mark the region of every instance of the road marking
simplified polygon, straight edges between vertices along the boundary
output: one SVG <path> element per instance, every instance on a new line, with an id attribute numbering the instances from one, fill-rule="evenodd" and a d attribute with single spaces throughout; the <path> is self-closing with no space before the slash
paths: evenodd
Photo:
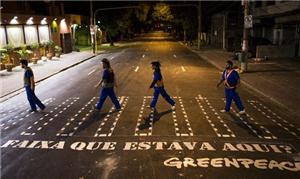
<path id="1" fill-rule="evenodd" d="M 215 126 L 216 126 L 212 121 L 211 119 L 210 121 L 210 118 L 207 114 L 206 110 L 205 109 L 201 103 L 200 100 L 203 100 L 203 98 L 199 99 L 201 98 L 195 97 L 196 101 L 197 101 L 200 108 L 205 117 L 205 118 L 208 122 L 214 131 L 217 135 L 219 137 L 223 136 L 220 134 Z"/>
<path id="2" fill-rule="evenodd" d="M 121 96 L 123 97 L 118 97 L 119 102 L 121 106 L 121 108 L 116 115 L 113 115 L 113 110 L 116 108 L 113 106 L 100 124 L 97 130 L 94 135 L 94 137 L 100 137 L 107 136 L 111 136 L 122 113 L 123 112 L 128 101 L 128 98 L 130 97 Z M 108 133 L 101 133 L 102 130 L 104 125 L 105 125 L 107 121 L 110 121 L 109 118 L 113 118 L 111 116 L 115 117 L 115 118 L 112 125 L 109 130 Z"/>
<path id="3" fill-rule="evenodd" d="M 45 126 L 52 121 L 53 121 L 54 118 L 57 118 L 58 115 L 59 117 L 59 113 L 57 116 L 56 114 L 56 117 L 51 117 L 51 115 L 47 122 L 43 124 L 39 123 L 41 122 L 46 119 L 43 117 L 47 116 L 45 115 L 39 119 L 39 121 L 34 122 L 34 124 L 28 127 L 27 130 L 34 128 L 32 127 L 35 126 L 35 128 L 37 131 L 41 131 L 44 127 Z M 77 101 L 78 101 L 79 97 L 72 97 L 74 98 L 70 98 L 64 101 L 62 104 L 66 104 L 70 101 L 71 103 L 72 104 Z M 22 135 L 24 133 L 28 133 L 25 131 L 20 134 Z M 52 112 L 52 113 L 57 111 L 59 110 L 55 110 L 53 111 Z M 35 135 L 35 133 L 31 133 L 31 135 Z M 69 99 L 73 99 L 73 101 L 72 101 Z M 40 126 L 36 125 L 39 124 L 40 124 Z M 58 105 L 61 106 L 63 105 Z M 51 111 L 50 112 L 51 114 Z"/>
<path id="4" fill-rule="evenodd" d="M 248 100 L 248 101 L 251 105 L 254 108 L 258 111 L 264 116 L 269 119 L 281 128 L 288 132 L 290 134 L 294 136 L 299 139 L 300 139 L 300 137 L 298 134 L 297 136 L 295 125 L 294 125 L 290 123 L 286 120 L 284 120 L 274 112 L 270 109 L 261 103 L 253 100 Z M 255 103 L 259 105 L 260 106 L 255 105 Z M 276 117 L 277 119 L 277 120 L 275 119 Z M 283 124 L 284 123 L 286 124 Z"/>
<path id="5" fill-rule="evenodd" d="M 174 58 L 178 58 L 177 57 L 174 53 L 173 57 L 174 55 Z"/>
<path id="6" fill-rule="evenodd" d="M 145 135 L 143 136 L 147 136 L 147 134 L 143 135 L 145 134 L 141 135 L 142 133 L 139 134 L 138 132 L 139 130 L 140 125 L 141 127 L 141 122 L 143 115 L 146 103 L 146 101 L 147 97 L 145 96 L 144 96 L 142 105 L 138 116 L 137 124 L 135 130 L 135 134 L 133 135 L 138 136 L 140 135 L 141 136 Z"/>
<path id="7" fill-rule="evenodd" d="M 23 112 L 19 115 L 18 115 L 12 119 L 8 120 L 7 123 L 3 123 L 1 127 L 4 127 L 5 125 L 9 125 L 8 123 L 12 122 L 12 124 L 11 125 L 13 126 L 17 124 L 24 119 L 32 115 L 33 114 L 35 113 L 33 112 L 31 112 L 31 113 L 24 116 L 20 116 L 26 113 L 24 112 L 29 112 L 29 110 L 25 110 L 27 111 Z M 46 106 L 55 100 L 55 98 L 49 98 L 41 102 L 44 103 Z M 11 126 L 7 126 L 3 129 L 5 130 L 10 128 Z"/>
<path id="8" fill-rule="evenodd" d="M 134 71 L 137 72 L 139 70 L 139 66 L 138 65 Z"/>
<path id="9" fill-rule="evenodd" d="M 260 138 L 271 139 L 277 139 L 277 137 L 272 134 L 269 130 L 262 125 L 257 122 L 254 118 L 247 113 L 245 115 L 254 123 L 252 124 L 247 121 L 247 119 L 246 119 L 240 115 L 238 113 L 233 107 L 230 107 L 230 108 L 241 121 L 253 132 L 256 136 Z M 259 134 L 259 131 L 256 131 L 258 130 L 253 128 L 253 124 L 254 124 L 257 126 L 265 132 L 263 133 L 269 134 L 267 135 L 263 135 Z M 225 104 L 226 102 L 226 100 L 224 99 L 222 99 Z M 269 135 L 271 136 L 268 136 Z"/>
<path id="10" fill-rule="evenodd" d="M 96 69 L 92 70 L 92 71 L 88 73 L 88 77 L 89 76 L 97 70 Z"/>
<path id="11" fill-rule="evenodd" d="M 224 121 L 218 113 L 213 107 L 206 97 L 204 97 L 200 95 L 198 95 L 198 97 L 200 100 L 205 102 L 208 106 L 212 112 L 216 117 L 218 120 L 219 118 L 219 121 L 229 134 L 230 137 L 236 137 L 236 136 L 233 132 Z M 219 138 L 220 137 L 228 137 L 228 134 L 217 134 Z M 207 120 L 210 120 L 209 123 L 213 123 L 212 122 L 211 120 L 207 118 Z M 214 128 L 215 131 L 218 129 Z"/>
<path id="12" fill-rule="evenodd" d="M 178 97 L 179 103 L 183 114 L 185 123 L 186 123 L 186 127 L 187 127 L 189 132 L 189 136 L 193 136 L 194 135 L 189 121 L 188 118 L 188 117 L 185 110 L 181 97 Z"/>
<path id="13" fill-rule="evenodd" d="M 85 114 L 85 116 L 77 120 L 75 120 L 83 110 L 85 110 L 88 106 L 92 105 L 92 102 L 98 97 L 94 97 L 86 103 L 83 108 L 81 108 L 80 112 L 78 111 L 74 116 L 70 118 L 64 126 L 57 132 L 56 136 L 73 136 L 78 128 L 82 125 L 87 118 L 87 117 L 95 110 L 91 109 Z M 70 132 L 66 132 L 66 128 L 72 128 Z M 71 123 L 76 125 L 74 126 L 76 127 L 70 125 Z"/>
<path id="14" fill-rule="evenodd" d="M 186 70 L 182 65 L 181 68 L 184 73 Z"/>
<path id="15" fill-rule="evenodd" d="M 143 54 L 142 58 L 145 58 L 145 54 Z"/>

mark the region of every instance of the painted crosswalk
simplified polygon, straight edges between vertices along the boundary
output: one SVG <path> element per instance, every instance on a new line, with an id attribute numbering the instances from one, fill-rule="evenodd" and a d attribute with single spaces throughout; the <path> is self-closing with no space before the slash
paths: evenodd
<path id="1" fill-rule="evenodd" d="M 28 122 L 24 124 L 23 130 L 19 133 L 23 136 L 31 136 L 43 134 L 49 131 L 56 136 L 80 136 L 83 129 L 86 131 L 84 136 L 95 137 L 115 137 L 119 136 L 118 129 L 124 130 L 122 136 L 143 137 L 147 137 L 164 135 L 180 137 L 197 137 L 201 129 L 199 123 L 207 123 L 208 137 L 225 138 L 236 138 L 241 137 L 239 132 L 244 131 L 245 137 L 251 138 L 274 140 L 280 139 L 280 133 L 285 133 L 292 138 L 300 139 L 300 128 L 278 112 L 276 112 L 259 100 L 248 100 L 246 105 L 248 109 L 245 115 L 240 115 L 233 104 L 230 113 L 219 113 L 220 106 L 224 106 L 224 98 L 210 98 L 200 94 L 194 97 L 187 98 L 179 96 L 172 96 L 176 103 L 176 109 L 172 109 L 167 103 L 159 105 L 158 109 L 146 108 L 151 101 L 152 96 L 142 96 L 138 97 L 122 96 L 118 97 L 122 108 L 118 111 L 112 106 L 108 109 L 108 113 L 96 111 L 94 107 L 98 97 L 92 97 L 86 100 L 83 98 L 79 104 L 79 97 L 70 97 L 56 105 L 51 105 L 46 112 L 36 114 L 34 113 L 26 113 L 26 109 L 13 117 L 1 125 L 1 133 L 9 132 L 11 130 L 5 130 L 17 125 L 23 125 L 19 122 L 28 118 Z M 43 101 L 46 104 L 57 102 L 54 98 L 49 98 Z M 126 118 L 125 115 L 128 111 L 135 113 L 135 117 Z M 88 122 L 93 123 L 93 128 L 84 125 Z M 195 105 L 192 112 L 189 105 Z M 166 125 L 162 129 L 159 125 L 163 123 Z M 132 131 L 127 130 L 125 125 L 135 125 L 127 127 Z M 241 123 L 243 127 L 236 124 Z M 127 124 L 126 121 L 133 121 Z M 117 126 L 122 123 L 122 127 Z M 275 130 L 274 126 L 278 127 Z M 133 105 L 135 110 L 133 111 Z"/>
<path id="2" fill-rule="evenodd" d="M 19 113 L 15 115 L 10 119 L 6 121 L 2 122 L 1 123 L 0 128 L 1 126 L 1 130 L 6 130 L 16 125 L 22 121 L 25 120 L 34 114 L 36 112 L 30 112 L 29 109 L 25 109 L 29 107 L 22 106 L 18 106 L 19 111 L 20 109 L 23 110 Z M 56 98 L 49 98 L 42 101 L 46 106 L 52 103 L 55 99 Z"/>
<path id="3" fill-rule="evenodd" d="M 37 133 L 42 131 L 48 124 L 52 122 L 56 119 L 65 111 L 69 108 L 76 102 L 78 101 L 79 97 L 71 97 L 73 98 L 69 98 L 64 101 L 63 102 L 48 113 L 39 118 L 39 120 L 35 122 L 26 129 L 26 131 L 21 132 L 21 135 L 34 135 Z"/>

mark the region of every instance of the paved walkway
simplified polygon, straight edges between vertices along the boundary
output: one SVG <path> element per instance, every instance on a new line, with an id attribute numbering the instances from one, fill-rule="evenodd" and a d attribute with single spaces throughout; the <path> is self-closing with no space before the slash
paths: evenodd
<path id="1" fill-rule="evenodd" d="M 86 51 L 84 52 L 74 52 L 67 54 L 62 55 L 59 59 L 48 60 L 46 61 L 40 60 L 39 59 L 38 64 L 34 64 L 30 63 L 29 66 L 33 69 L 35 77 L 35 81 L 37 82 L 49 77 L 59 72 L 76 64 L 86 60 L 94 56 L 90 51 Z M 14 68 L 13 67 L 13 72 L 7 72 L 6 70 L 0 71 L 1 84 L 0 93 L 0 98 L 19 90 L 23 88 L 23 80 L 24 70 L 19 66 Z"/>
<path id="2" fill-rule="evenodd" d="M 248 65 L 248 72 L 241 74 L 241 80 L 242 84 L 248 87 L 262 95 L 270 99 L 291 112 L 299 116 L 300 106 L 299 108 L 300 96 L 300 59 L 271 59 L 267 61 L 256 62 L 250 59 Z M 206 60 L 219 69 L 224 71 L 224 66 L 226 61 L 232 57 L 232 53 L 221 50 L 215 49 L 204 49 L 199 51 L 194 47 L 187 47 L 191 50 L 196 53 L 202 58 Z M 239 61 L 233 61 L 235 65 L 239 66 Z"/>

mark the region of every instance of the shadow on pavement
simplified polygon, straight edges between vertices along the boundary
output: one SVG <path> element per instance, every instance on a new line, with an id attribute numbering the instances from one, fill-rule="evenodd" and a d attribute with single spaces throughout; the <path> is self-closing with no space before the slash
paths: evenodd
<path id="1" fill-rule="evenodd" d="M 103 120 L 106 115 L 111 114 L 117 113 L 117 111 L 102 113 L 97 110 L 95 110 L 82 124 L 82 126 L 81 124 L 75 132 L 73 129 L 67 130 L 66 129 L 65 133 L 73 133 L 73 135 L 74 135 L 89 128 L 90 126 L 96 122 L 98 122 L 102 120 Z M 61 137 L 70 137 L 68 136 L 58 136 Z"/>
<path id="2" fill-rule="evenodd" d="M 240 120 L 237 116 L 231 113 L 229 113 L 230 116 L 233 121 L 234 122 L 239 126 L 247 131 L 248 131 L 249 134 L 255 137 L 257 137 L 259 135 L 263 135 L 262 129 L 261 131 L 258 125 L 257 127 L 255 124 L 252 124 L 248 117 L 246 115 L 242 115 L 243 121 L 244 119 L 244 122 Z M 250 131 L 249 127 L 244 123 L 245 121 L 253 130 L 257 131 L 257 134 L 255 133 L 251 130 Z"/>
<path id="3" fill-rule="evenodd" d="M 155 108 L 153 116 L 153 123 L 152 125 L 154 125 L 154 123 L 155 123 L 160 120 L 161 117 L 172 112 L 171 108 L 170 110 L 169 110 L 158 113 L 158 112 Z M 139 126 L 138 125 L 139 130 L 143 130 L 148 128 L 151 127 L 151 116 L 152 113 L 149 114 L 149 115 L 143 118 L 144 119 L 144 123 Z"/>

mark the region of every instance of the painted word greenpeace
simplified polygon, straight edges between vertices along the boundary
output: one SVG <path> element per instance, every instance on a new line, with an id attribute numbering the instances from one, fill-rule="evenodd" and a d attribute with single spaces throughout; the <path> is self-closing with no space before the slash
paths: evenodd
<path id="1" fill-rule="evenodd" d="M 183 161 L 176 157 L 173 157 L 168 159 L 164 161 L 164 165 L 170 167 L 175 167 L 179 169 L 183 168 L 192 167 L 208 168 L 209 167 L 219 168 L 224 167 L 247 168 L 247 169 L 251 168 L 262 169 L 262 170 L 271 169 L 286 170 L 295 172 L 299 172 L 300 170 L 300 162 L 296 162 L 284 161 L 279 162 L 274 160 L 260 159 L 238 158 L 199 158 L 195 159 L 187 157 L 183 158 Z"/>
<path id="2" fill-rule="evenodd" d="M 5 148 L 12 147 L 10 148 L 45 149 L 65 149 L 65 145 L 69 149 L 77 151 L 81 151 L 102 150 L 113 150 L 136 151 L 152 150 L 159 151 L 165 150 L 170 151 L 181 151 L 185 150 L 194 151 L 212 151 L 235 152 L 250 152 L 273 153 L 286 153 L 288 154 L 295 153 L 293 147 L 287 144 L 278 144 L 244 143 L 231 143 L 227 142 L 223 143 L 195 142 L 144 142 L 123 142 L 125 143 L 94 141 L 76 141 L 69 144 L 65 144 L 65 141 L 54 141 L 32 140 L 34 141 L 26 140 L 9 140 L 2 145 L 1 144 L 1 148 Z"/>

